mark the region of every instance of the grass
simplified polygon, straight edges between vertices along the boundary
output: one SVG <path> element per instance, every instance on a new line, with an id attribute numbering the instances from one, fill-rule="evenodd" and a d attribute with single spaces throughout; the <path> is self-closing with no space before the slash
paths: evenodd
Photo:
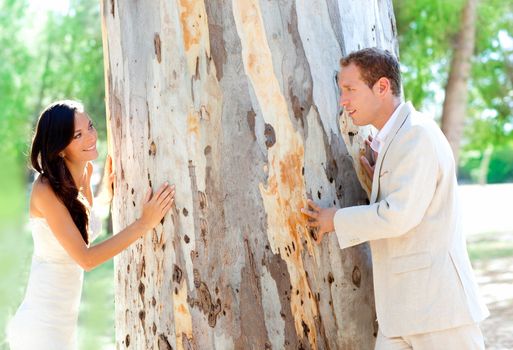
<path id="1" fill-rule="evenodd" d="M 511 235 L 507 234 L 493 233 L 483 233 L 469 240 L 467 247 L 471 261 L 484 261 L 509 257 L 513 257 L 513 240 L 511 239 Z"/>

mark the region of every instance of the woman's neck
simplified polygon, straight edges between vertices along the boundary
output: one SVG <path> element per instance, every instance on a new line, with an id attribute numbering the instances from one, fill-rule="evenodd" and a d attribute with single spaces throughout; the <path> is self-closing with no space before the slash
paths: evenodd
<path id="1" fill-rule="evenodd" d="M 83 182 L 84 176 L 84 172 L 87 165 L 87 162 L 82 162 L 76 163 L 65 160 L 66 165 L 68 168 L 70 172 L 74 182 L 78 190 L 85 185 Z"/>

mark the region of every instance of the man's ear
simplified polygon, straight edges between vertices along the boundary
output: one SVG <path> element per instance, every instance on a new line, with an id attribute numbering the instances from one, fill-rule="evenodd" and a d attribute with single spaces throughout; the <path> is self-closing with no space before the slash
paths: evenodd
<path id="1" fill-rule="evenodd" d="M 390 87 L 391 88 L 389 79 L 385 77 L 382 77 L 376 82 L 374 86 L 376 90 L 375 91 L 377 94 L 383 96 L 390 91 Z"/>

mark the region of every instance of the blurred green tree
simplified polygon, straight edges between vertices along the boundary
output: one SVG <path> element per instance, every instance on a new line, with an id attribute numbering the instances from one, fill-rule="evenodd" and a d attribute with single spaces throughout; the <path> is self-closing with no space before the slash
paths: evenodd
<path id="1" fill-rule="evenodd" d="M 491 169 L 490 157 L 499 157 L 506 153 L 495 150 L 507 148 L 512 152 L 513 126 L 513 2 L 505 0 L 480 0 L 477 10 L 476 41 L 468 90 L 469 94 L 460 161 L 460 179 L 464 181 L 484 182 L 488 181 L 499 182 L 507 181 L 512 177 L 512 173 L 491 174 L 496 168 Z M 394 8 L 396 15 L 399 38 L 405 97 L 422 109 L 433 111 L 436 117 L 440 119 L 442 112 L 442 105 L 455 39 L 460 28 L 461 12 L 465 1 L 420 0 L 415 2 L 403 0 L 394 0 Z"/>
<path id="2" fill-rule="evenodd" d="M 97 0 L 74 0 L 53 2 L 36 0 L 0 0 L 0 138 L 2 142 L 0 149 L 0 272 L 3 276 L 0 291 L 0 349 L 4 349 L 6 345 L 2 340 L 7 321 L 21 302 L 27 281 L 32 249 L 31 237 L 24 224 L 28 216 L 27 203 L 30 180 L 27 164 L 27 156 L 34 124 L 42 108 L 56 99 L 74 98 L 82 101 L 99 131 L 99 140 L 105 140 L 105 118 L 103 61 L 99 4 Z M 113 304 L 112 261 L 86 275 L 79 324 L 80 349 L 101 349 L 112 345 L 113 339 L 113 309 L 104 306 Z M 57 3 L 67 7 L 51 9 Z"/>

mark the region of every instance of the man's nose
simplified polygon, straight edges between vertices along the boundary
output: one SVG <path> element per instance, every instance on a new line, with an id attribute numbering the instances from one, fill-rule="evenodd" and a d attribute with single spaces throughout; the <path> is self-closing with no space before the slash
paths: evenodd
<path id="1" fill-rule="evenodd" d="M 340 107 L 346 107 L 348 103 L 348 101 L 346 97 L 345 99 L 342 95 L 341 97 L 340 95 L 339 102 Z"/>

